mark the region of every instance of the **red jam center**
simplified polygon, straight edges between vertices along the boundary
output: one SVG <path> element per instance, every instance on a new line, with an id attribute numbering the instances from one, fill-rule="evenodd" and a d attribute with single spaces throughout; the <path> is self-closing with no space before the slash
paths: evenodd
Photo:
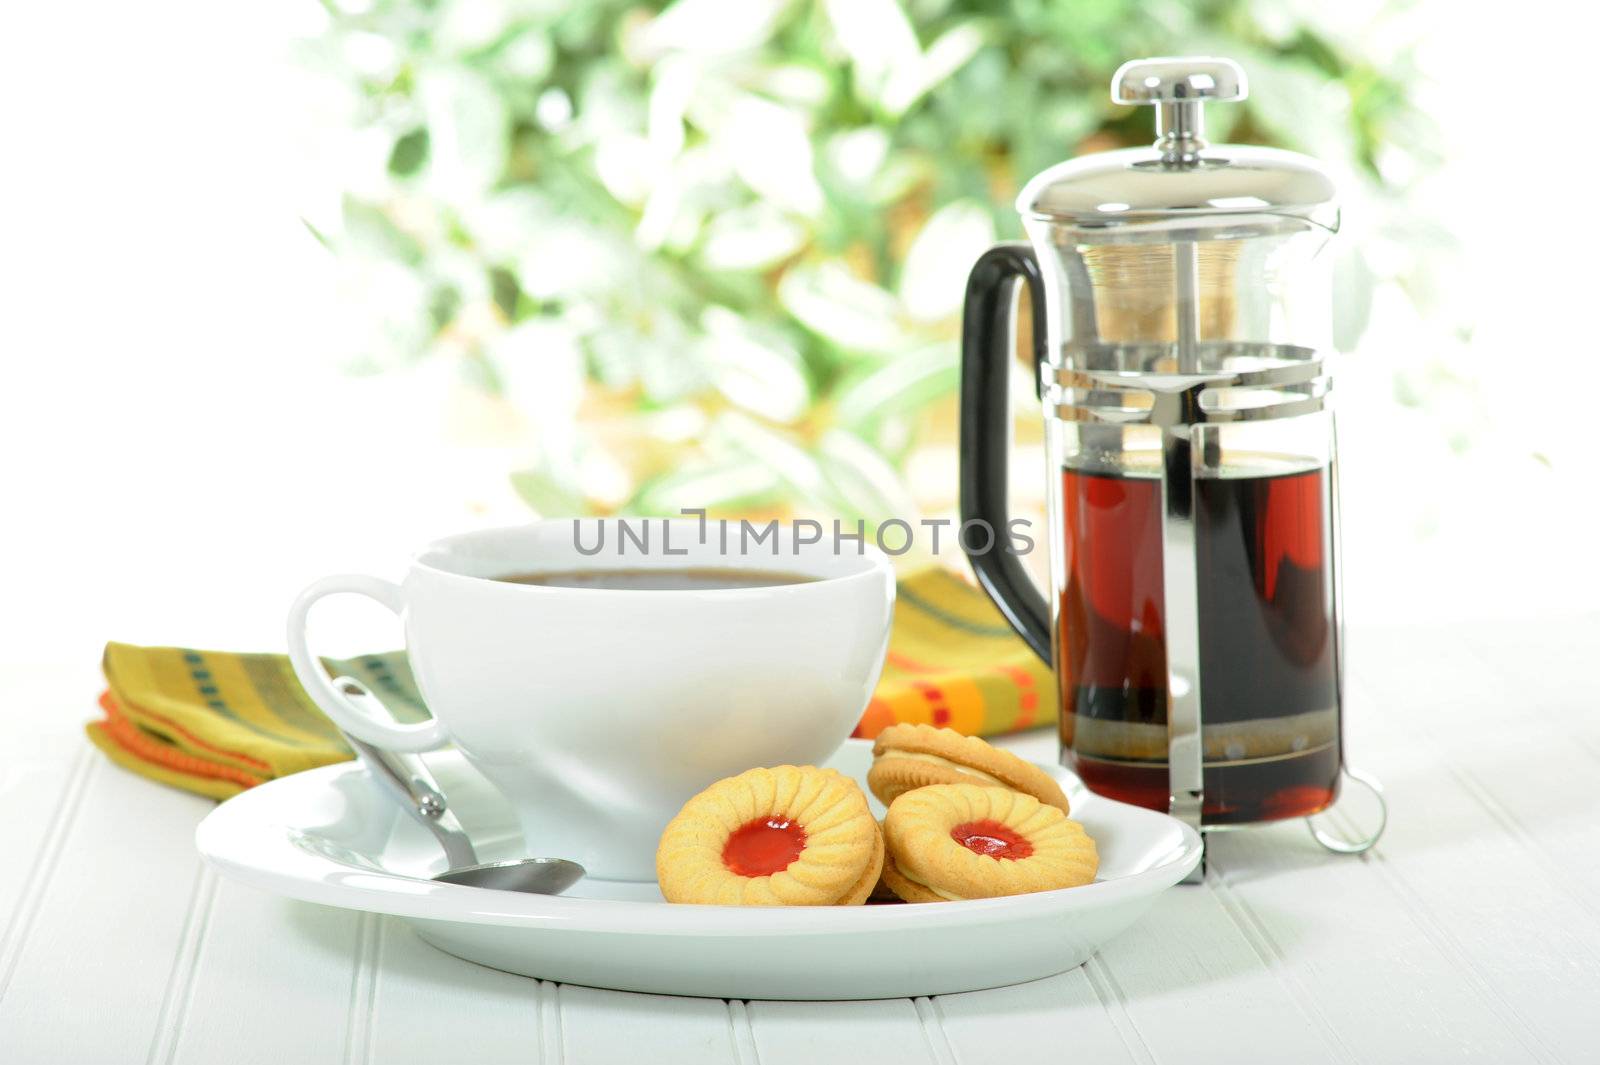
<path id="1" fill-rule="evenodd" d="M 806 837 L 804 829 L 789 820 L 774 817 L 755 819 L 735 830 L 729 837 L 722 853 L 723 864 L 734 874 L 749 877 L 768 876 L 782 871 L 798 858 L 805 847 Z"/>
<path id="2" fill-rule="evenodd" d="M 950 833 L 952 839 L 977 854 L 1000 859 L 1022 859 L 1032 855 L 1034 847 L 1027 839 L 1006 826 L 993 820 L 985 819 L 955 826 Z"/>

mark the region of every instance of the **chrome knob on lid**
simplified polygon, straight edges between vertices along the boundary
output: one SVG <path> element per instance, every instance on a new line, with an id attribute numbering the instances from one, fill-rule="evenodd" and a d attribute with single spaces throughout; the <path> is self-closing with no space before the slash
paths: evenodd
<path id="1" fill-rule="evenodd" d="M 1156 106 L 1157 147 L 1165 164 L 1182 167 L 1197 165 L 1205 147 L 1203 105 L 1207 101 L 1239 101 L 1248 97 L 1247 79 L 1241 67 L 1230 59 L 1209 57 L 1161 57 L 1134 60 L 1121 65 L 1112 78 L 1112 97 L 1115 103 L 1129 105 L 1150 104 Z"/>

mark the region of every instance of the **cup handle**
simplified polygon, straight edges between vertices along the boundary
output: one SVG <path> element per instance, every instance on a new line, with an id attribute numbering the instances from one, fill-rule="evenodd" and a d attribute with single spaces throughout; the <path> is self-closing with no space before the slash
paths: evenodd
<path id="1" fill-rule="evenodd" d="M 309 648 L 307 637 L 307 619 L 312 606 L 328 595 L 345 593 L 364 595 L 379 602 L 397 615 L 404 609 L 404 595 L 401 587 L 392 582 L 369 576 L 352 574 L 326 577 L 311 584 L 301 592 L 292 605 L 287 624 L 288 657 L 299 680 L 313 700 L 341 729 L 372 745 L 392 751 L 414 753 L 435 749 L 447 743 L 448 737 L 437 719 L 410 724 L 382 721 L 368 715 L 338 689 Z"/>

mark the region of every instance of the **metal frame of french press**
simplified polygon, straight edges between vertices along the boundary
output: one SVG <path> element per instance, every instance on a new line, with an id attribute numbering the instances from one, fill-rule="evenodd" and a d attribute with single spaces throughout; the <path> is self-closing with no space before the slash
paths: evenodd
<path id="1" fill-rule="evenodd" d="M 1180 329 L 1177 343 L 1074 345 L 1074 369 L 1048 363 L 1042 367 L 1045 400 L 1053 415 L 1067 420 L 1116 426 L 1149 425 L 1161 430 L 1162 454 L 1164 639 L 1168 673 L 1168 741 L 1169 813 L 1203 834 L 1254 825 L 1204 826 L 1203 677 L 1201 667 L 1197 553 L 1194 509 L 1197 447 L 1204 449 L 1207 426 L 1302 416 L 1326 410 L 1331 385 L 1317 351 L 1299 346 L 1225 341 L 1200 342 Z M 1359 854 L 1375 844 L 1386 824 L 1386 809 L 1378 781 L 1345 765 L 1341 755 L 1341 772 L 1374 792 L 1381 818 L 1373 832 L 1355 841 L 1334 836 L 1307 819 L 1314 837 L 1329 850 Z M 1328 483 L 1332 545 L 1331 579 L 1337 586 L 1342 574 L 1339 539 L 1337 440 L 1330 440 Z M 1342 727 L 1345 692 L 1345 643 L 1340 595 L 1335 591 L 1333 627 L 1336 694 Z M 1265 369 L 1225 370 L 1227 363 L 1241 359 Z M 1152 372 L 1159 362 L 1174 362 L 1178 372 Z M 1179 256 L 1187 255 L 1194 242 L 1179 242 Z M 1203 876 L 1203 864 L 1188 878 L 1192 883 Z"/>

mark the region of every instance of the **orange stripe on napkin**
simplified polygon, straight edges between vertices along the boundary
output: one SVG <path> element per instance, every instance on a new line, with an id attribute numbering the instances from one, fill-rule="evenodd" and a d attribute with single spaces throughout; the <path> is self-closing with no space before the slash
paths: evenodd
<path id="1" fill-rule="evenodd" d="M 106 713 L 105 732 L 122 747 L 139 758 L 185 774 L 225 780 L 249 789 L 267 779 L 232 767 L 207 761 L 157 741 L 130 722 L 109 692 L 104 692 L 99 703 Z"/>
<path id="2" fill-rule="evenodd" d="M 854 738 L 873 739 L 884 729 L 896 723 L 896 716 L 888 701 L 875 695 L 870 701 L 868 706 L 852 735 Z"/>
<path id="3" fill-rule="evenodd" d="M 171 718 L 139 707 L 138 714 L 159 723 L 165 728 L 181 736 L 190 744 L 246 763 L 261 770 L 266 776 L 259 779 L 270 779 L 271 769 L 269 764 L 240 751 L 230 750 L 207 742 L 184 728 Z M 108 690 L 102 693 L 99 699 L 100 706 L 106 711 L 108 718 L 117 718 L 132 728 L 138 728 L 126 721 L 127 715 L 114 693 Z"/>
<path id="4" fill-rule="evenodd" d="M 1006 663 L 997 663 L 995 668 L 1013 682 L 1018 690 L 1019 711 L 1011 727 L 1017 730 L 1029 728 L 1035 723 L 1039 706 L 1039 695 L 1033 678 L 1025 669 Z"/>

